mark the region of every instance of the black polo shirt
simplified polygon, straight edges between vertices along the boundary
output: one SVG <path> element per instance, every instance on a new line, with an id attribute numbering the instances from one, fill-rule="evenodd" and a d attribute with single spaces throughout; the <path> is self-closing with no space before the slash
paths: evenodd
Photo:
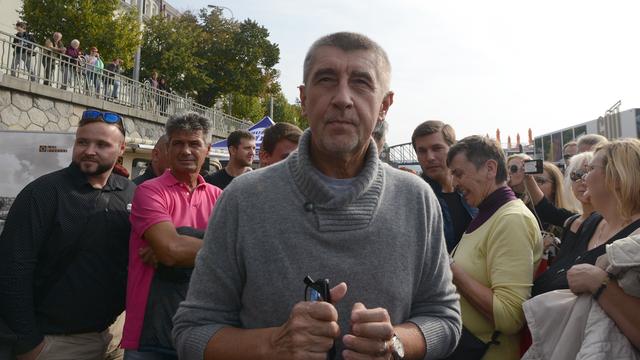
<path id="1" fill-rule="evenodd" d="M 107 328 L 124 309 L 128 261 L 129 211 L 135 185 L 120 175 L 112 174 L 103 189 L 95 189 L 87 181 L 86 177 L 77 166 L 71 165 L 66 168 L 43 176 L 28 184 L 18 195 L 9 212 L 3 232 L 0 236 L 0 315 L 19 338 L 15 348 L 17 353 L 24 353 L 42 341 L 44 334 L 68 334 L 101 331 Z"/>

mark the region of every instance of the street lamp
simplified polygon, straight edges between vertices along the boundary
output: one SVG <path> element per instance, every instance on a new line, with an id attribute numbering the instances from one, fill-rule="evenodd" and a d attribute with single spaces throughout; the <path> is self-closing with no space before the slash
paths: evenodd
<path id="1" fill-rule="evenodd" d="M 136 50 L 134 61 L 133 78 L 135 81 L 139 81 L 139 77 L 141 61 L 141 48 L 142 44 L 139 44 Z M 143 0 L 138 0 L 138 17 L 140 29 L 141 33 L 143 30 L 143 19 L 144 11 Z"/>
<path id="2" fill-rule="evenodd" d="M 209 4 L 208 7 L 209 8 L 217 8 L 224 9 L 228 10 L 231 14 L 231 17 L 232 19 L 235 18 L 233 11 L 228 7 L 224 6 L 217 5 L 213 5 Z"/>

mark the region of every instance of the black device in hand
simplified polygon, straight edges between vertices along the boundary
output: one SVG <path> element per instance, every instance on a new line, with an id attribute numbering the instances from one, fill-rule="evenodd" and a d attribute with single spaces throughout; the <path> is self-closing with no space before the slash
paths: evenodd
<path id="1" fill-rule="evenodd" d="M 305 289 L 305 301 L 323 301 L 331 303 L 330 284 L 329 279 L 319 279 L 315 281 L 307 275 L 303 280 L 306 286 Z M 334 360 L 336 353 L 335 341 L 333 345 L 327 354 L 327 360 Z"/>
<path id="2" fill-rule="evenodd" d="M 525 160 L 524 163 L 524 173 L 527 174 L 542 174 L 543 172 L 543 160 L 537 159 L 535 160 Z"/>

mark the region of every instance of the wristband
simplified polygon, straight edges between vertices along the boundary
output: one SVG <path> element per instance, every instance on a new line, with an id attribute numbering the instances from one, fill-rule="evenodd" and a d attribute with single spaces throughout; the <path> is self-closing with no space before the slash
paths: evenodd
<path id="1" fill-rule="evenodd" d="M 607 276 L 602 282 L 600 286 L 597 290 L 592 296 L 595 301 L 598 301 L 599 298 L 602 294 L 606 288 L 610 280 L 610 276 Z"/>

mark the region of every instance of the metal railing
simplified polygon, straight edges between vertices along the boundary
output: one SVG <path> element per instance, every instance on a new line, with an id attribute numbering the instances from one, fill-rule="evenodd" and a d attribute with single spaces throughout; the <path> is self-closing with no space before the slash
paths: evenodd
<path id="1" fill-rule="evenodd" d="M 418 164 L 417 156 L 415 152 L 411 143 L 403 143 L 405 144 L 400 144 L 389 147 L 388 152 L 388 160 L 390 164 L 397 165 L 405 165 Z"/>
<path id="2" fill-rule="evenodd" d="M 197 103 L 191 98 L 182 96 L 153 87 L 149 81 L 139 82 L 115 72 L 89 64 L 89 57 L 82 55 L 76 58 L 57 53 L 48 48 L 4 32 L 0 31 L 0 72 L 19 78 L 60 89 L 62 91 L 69 91 L 116 103 L 162 116 L 188 111 L 194 111 L 211 120 L 213 124 L 213 130 L 219 134 L 227 134 L 236 129 L 245 129 L 251 126 L 251 122 L 237 118 L 214 109 Z"/>

